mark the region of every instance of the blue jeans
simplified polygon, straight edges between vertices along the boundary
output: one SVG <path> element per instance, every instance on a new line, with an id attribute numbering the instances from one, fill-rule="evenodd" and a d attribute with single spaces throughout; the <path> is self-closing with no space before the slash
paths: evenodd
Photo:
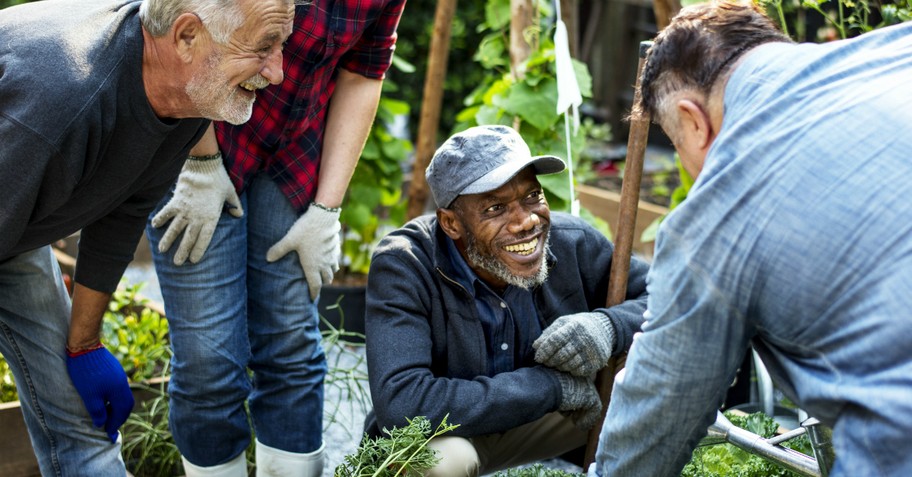
<path id="1" fill-rule="evenodd" d="M 275 262 L 266 262 L 266 251 L 284 236 L 299 216 L 275 184 L 265 174 L 259 174 L 240 197 L 245 213 L 242 219 L 223 213 L 206 253 L 198 263 L 175 266 L 172 260 L 179 243 L 175 242 L 167 254 L 158 253 L 157 246 L 168 224 L 158 229 L 146 225 L 169 324 L 173 355 L 170 385 L 170 427 L 181 454 L 198 466 L 212 466 L 227 462 L 245 450 L 252 438 L 244 401 L 249 401 L 249 412 L 258 439 L 267 446 L 295 453 L 313 452 L 322 445 L 323 383 L 327 365 L 322 347 L 316 303 L 310 300 L 307 284 L 296 254 L 292 253 Z M 159 209 L 170 199 L 170 193 L 160 202 Z"/>
<path id="2" fill-rule="evenodd" d="M 70 300 L 63 283 L 58 265 L 50 247 L 46 246 L 0 262 L 0 350 L 13 372 L 25 420 L 42 475 L 47 476 L 85 475 L 100 476 L 125 476 L 125 470 L 120 453 L 120 443 L 112 444 L 103 430 L 95 427 L 67 373 L 65 349 L 70 319 Z"/>

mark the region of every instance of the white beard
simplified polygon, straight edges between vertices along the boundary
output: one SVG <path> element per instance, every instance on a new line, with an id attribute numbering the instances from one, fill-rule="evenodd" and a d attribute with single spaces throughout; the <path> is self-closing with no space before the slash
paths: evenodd
<path id="1" fill-rule="evenodd" d="M 236 125 L 242 124 L 249 120 L 252 114 L 253 104 L 255 97 L 248 98 L 240 93 L 239 88 L 230 86 L 228 77 L 218 67 L 221 61 L 221 55 L 216 51 L 207 60 L 203 71 L 193 77 L 186 86 L 185 91 L 202 117 L 217 121 L 224 121 Z"/>

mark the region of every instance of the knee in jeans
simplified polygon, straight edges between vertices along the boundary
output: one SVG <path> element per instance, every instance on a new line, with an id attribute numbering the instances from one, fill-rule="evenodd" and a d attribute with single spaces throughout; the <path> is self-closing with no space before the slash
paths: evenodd
<path id="1" fill-rule="evenodd" d="M 479 475 L 480 462 L 478 454 L 473 444 L 467 439 L 460 437 L 440 437 L 433 439 L 427 446 L 436 451 L 440 460 L 437 465 L 427 473 L 427 477 L 475 477 Z"/>

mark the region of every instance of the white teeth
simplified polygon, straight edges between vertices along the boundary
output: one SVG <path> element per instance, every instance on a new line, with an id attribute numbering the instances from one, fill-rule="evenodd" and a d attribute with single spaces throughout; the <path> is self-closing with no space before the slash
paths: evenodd
<path id="1" fill-rule="evenodd" d="M 241 85 L 239 86 L 248 91 L 255 91 L 256 89 L 256 87 L 249 83 L 244 82 L 244 83 L 239 84 Z"/>
<path id="2" fill-rule="evenodd" d="M 521 255 L 529 255 L 534 251 L 537 246 L 538 242 L 538 238 L 536 238 L 531 241 L 526 243 L 521 244 L 509 245 L 502 248 L 507 251 L 513 253 L 517 253 Z"/>

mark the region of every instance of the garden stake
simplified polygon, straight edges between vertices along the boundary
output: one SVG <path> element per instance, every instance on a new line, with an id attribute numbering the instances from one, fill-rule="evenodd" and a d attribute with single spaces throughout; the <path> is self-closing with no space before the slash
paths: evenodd
<path id="1" fill-rule="evenodd" d="M 610 271 L 606 307 L 617 305 L 625 301 L 635 227 L 644 158 L 650 123 L 648 114 L 642 113 L 631 119 L 621 193 L 613 254 Z M 598 372 L 595 383 L 599 393 L 602 404 L 601 416 L 589 432 L 586 449 L 583 472 L 595 461 L 595 454 L 602 425 L 610 400 L 615 374 L 622 369 L 625 361 L 625 354 L 609 360 L 608 364 Z M 648 48 L 652 45 L 652 41 L 644 41 L 639 44 L 639 58 L 633 106 L 635 111 L 642 111 L 641 105 L 640 80 Z"/>
<path id="2" fill-rule="evenodd" d="M 428 188 L 424 173 L 437 146 L 437 135 L 444 88 L 451 35 L 452 22 L 458 0 L 439 0 L 436 6 L 433 33 L 431 39 L 416 142 L 416 152 L 408 194 L 407 216 L 409 220 L 424 214 L 428 193 Z"/>

